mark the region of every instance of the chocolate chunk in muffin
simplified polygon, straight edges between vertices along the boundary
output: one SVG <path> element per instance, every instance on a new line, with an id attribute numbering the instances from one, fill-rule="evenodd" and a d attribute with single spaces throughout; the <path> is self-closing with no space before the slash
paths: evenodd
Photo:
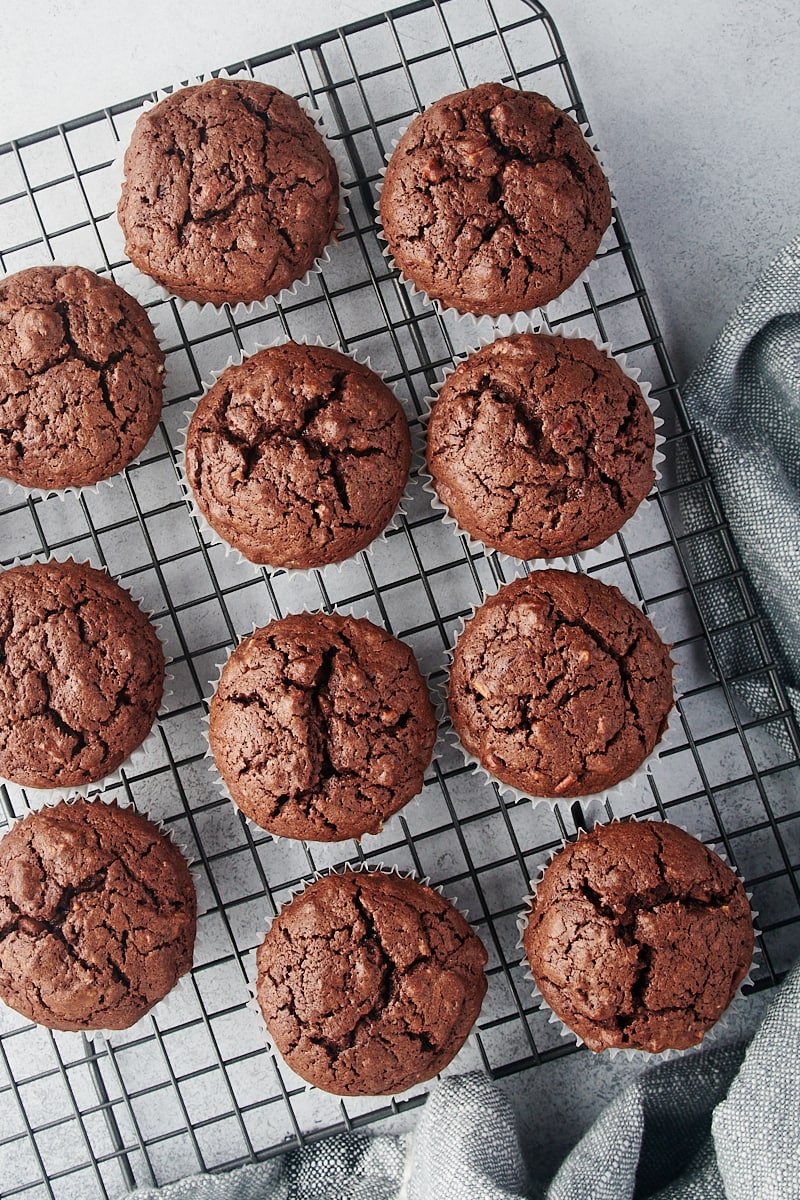
<path id="1" fill-rule="evenodd" d="M 83 563 L 50 561 L 12 568 L 0 574 L 0 775 L 20 785 L 33 788 L 75 787 L 94 782 L 113 772 L 142 742 L 152 726 L 163 696 L 164 654 L 153 626 L 129 595 L 105 573 Z"/>
<path id="2" fill-rule="evenodd" d="M 673 825 L 649 821 L 602 824 L 555 855 L 538 886 L 522 942 L 537 985 L 553 1011 L 596 1052 L 614 1046 L 658 1052 L 668 1048 L 683 1049 L 698 1043 L 726 1009 L 748 971 L 754 943 L 751 913 L 744 887 L 731 869 L 705 845 Z"/>
<path id="3" fill-rule="evenodd" d="M 403 493 L 410 466 L 410 438 L 407 420 L 397 399 L 373 371 L 349 357 L 331 349 L 290 342 L 255 353 L 239 365 L 229 367 L 198 404 L 187 433 L 186 473 L 201 513 L 220 536 L 253 562 L 293 568 L 310 568 L 344 560 L 366 547 L 387 525 Z"/>
<path id="4" fill-rule="evenodd" d="M 444 97 L 415 118 L 400 139 L 389 161 L 380 201 L 382 223 L 392 257 L 404 275 L 432 298 L 461 311 L 497 315 L 545 305 L 571 285 L 594 257 L 611 217 L 611 200 L 607 180 L 576 122 L 540 93 L 512 90 L 498 83 L 488 83 Z"/>
<path id="5" fill-rule="evenodd" d="M 410 648 L 367 620 L 330 614 L 302 614 L 275 621 L 254 633 L 237 647 L 226 665 L 211 703 L 209 737 L 214 760 L 235 803 L 258 825 L 280 836 L 334 842 L 380 831 L 385 820 L 421 791 L 436 737 L 436 722 L 428 691 Z"/>
<path id="6" fill-rule="evenodd" d="M 183 854 L 148 820 L 131 808 L 112 803 L 77 801 L 40 809 L 13 827 L 0 843 L 0 998 L 28 1019 L 59 1031 L 128 1028 L 161 999 L 191 967 L 196 925 L 196 892 Z"/>
<path id="7" fill-rule="evenodd" d="M 448 701 L 454 727 L 465 749 L 502 781 L 535 797 L 566 798 L 605 791 L 633 773 L 651 752 L 665 731 L 673 700 L 670 653 L 646 617 L 616 589 L 586 575 L 543 569 L 510 584 L 488 599 L 469 620 L 455 647 Z"/>
<path id="8" fill-rule="evenodd" d="M 113 475 L 138 456 L 152 436 L 161 411 L 164 358 L 145 310 L 117 284 L 81 267 L 31 267 L 0 281 L 0 474 L 25 487 L 48 489 L 89 486 Z"/>
<path id="9" fill-rule="evenodd" d="M 499 339 L 461 362 L 443 384 L 428 423 L 427 463 L 437 494 L 463 529 L 492 548 L 522 559 L 558 557 L 595 547 L 622 527 L 653 486 L 654 419 L 638 385 L 607 355 L 588 340 L 526 334 Z"/>
<path id="10" fill-rule="evenodd" d="M 400 1092 L 435 1075 L 451 1061 L 466 1039 L 480 1011 L 487 984 L 484 969 L 488 956 L 478 936 L 449 902 L 427 886 L 385 871 L 333 874 L 319 878 L 281 910 L 257 953 L 257 998 L 273 1041 L 291 1068 L 310 1083 L 339 1095 L 382 1095 Z"/>
<path id="11" fill-rule="evenodd" d="M 314 123 L 293 98 L 274 87 L 258 81 L 220 78 L 176 91 L 139 117 L 124 159 L 125 179 L 117 214 L 125 236 L 126 251 L 134 265 L 179 297 L 213 305 L 254 301 L 275 295 L 305 275 L 332 236 L 338 208 L 338 179 L 336 167 Z"/>

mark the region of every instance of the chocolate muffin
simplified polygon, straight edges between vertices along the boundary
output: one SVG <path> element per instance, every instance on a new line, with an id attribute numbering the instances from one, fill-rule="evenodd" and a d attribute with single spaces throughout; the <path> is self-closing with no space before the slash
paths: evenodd
<path id="1" fill-rule="evenodd" d="M 187 433 L 186 474 L 201 513 L 220 536 L 254 563 L 308 569 L 343 560 L 365 548 L 387 525 L 403 493 L 410 466 L 410 434 L 400 403 L 372 370 L 333 349 L 288 343 L 258 352 L 239 365 L 229 367 L 198 404 Z"/>
<path id="2" fill-rule="evenodd" d="M 442 98 L 412 120 L 389 160 L 380 201 L 381 219 L 392 257 L 403 274 L 432 298 L 460 311 L 496 315 L 545 305 L 570 286 L 595 256 L 602 234 L 611 222 L 611 199 L 607 180 L 576 122 L 540 93 L 512 90 L 498 83 L 488 83 Z"/>
<path id="3" fill-rule="evenodd" d="M 138 117 L 124 160 L 125 177 L 117 213 L 125 236 L 125 249 L 133 264 L 171 292 L 185 299 L 214 304 L 249 302 L 275 295 L 305 275 L 332 236 L 338 208 L 337 168 L 313 122 L 294 99 L 276 88 L 258 81 L 220 78 L 178 90 Z"/>
<path id="4" fill-rule="evenodd" d="M 559 852 L 547 868 L 535 894 L 522 942 L 538 987 L 555 1014 L 595 1051 L 624 1046 L 654 1052 L 669 1048 L 682 1049 L 697 1044 L 725 1010 L 748 971 L 754 944 L 752 920 L 745 889 L 731 869 L 703 844 L 673 825 L 647 821 L 600 825 Z"/>
<path id="5" fill-rule="evenodd" d="M 196 925 L 196 895 L 183 854 L 148 820 L 133 809 L 110 803 L 76 800 L 35 812 L 13 827 L 0 843 L 0 999 L 30 1020 L 57 1030 L 126 1029 L 164 997 L 191 967 Z"/>
<path id="6" fill-rule="evenodd" d="M 465 749 L 503 782 L 537 797 L 564 798 L 603 792 L 636 771 L 663 735 L 673 702 L 670 654 L 646 617 L 616 589 L 585 575 L 545 569 L 503 587 L 479 608 L 457 641 L 449 686 L 449 705 L 454 727 Z"/>
<path id="7" fill-rule="evenodd" d="M 48 489 L 89 486 L 113 475 L 139 455 L 151 437 L 161 412 L 164 359 L 145 310 L 117 284 L 82 267 L 31 267 L 0 281 L 0 475 L 26 487 Z"/>
<path id="8" fill-rule="evenodd" d="M 127 593 L 102 571 L 71 561 L 22 565 L 0 573 L 0 763 L 0 777 L 33 788 L 74 787 L 97 781 L 114 771 L 137 748 L 149 732 L 161 703 L 164 679 L 164 655 L 152 624 Z"/>
<path id="9" fill-rule="evenodd" d="M 639 388 L 610 357 L 588 340 L 526 334 L 499 339 L 464 360 L 444 382 L 428 423 L 427 463 L 437 494 L 463 529 L 492 548 L 522 559 L 551 558 L 595 547 L 622 527 L 654 485 L 655 421 Z"/>
<path id="10" fill-rule="evenodd" d="M 436 737 L 436 720 L 425 683 L 410 648 L 367 620 L 330 614 L 301 614 L 273 622 L 242 641 L 227 662 L 211 702 L 209 736 L 214 759 L 234 801 L 255 823 L 275 834 L 298 839 L 337 841 L 380 831 L 385 820 L 421 791 Z"/>
<path id="11" fill-rule="evenodd" d="M 318 1088 L 341 1095 L 384 1095 L 400 1092 L 435 1075 L 449 1063 L 465 1041 L 479 1013 L 487 985 L 484 970 L 488 956 L 479 938 L 453 906 L 429 887 L 387 872 L 349 872 L 320 877 L 282 909 L 257 952 L 257 997 L 271 1037 L 291 1069 Z"/>

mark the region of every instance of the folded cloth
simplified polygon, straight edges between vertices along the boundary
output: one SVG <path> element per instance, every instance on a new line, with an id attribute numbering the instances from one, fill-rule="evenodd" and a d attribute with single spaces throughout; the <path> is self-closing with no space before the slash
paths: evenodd
<path id="1" fill-rule="evenodd" d="M 786 1200 L 800 1196 L 800 972 L 799 962 L 776 993 L 763 1023 L 750 1044 L 715 1049 L 674 1060 L 645 1072 L 609 1105 L 569 1155 L 547 1190 L 546 1200 Z M 163 1188 L 135 1192 L 138 1200 L 349 1200 L 531 1200 L 511 1105 L 485 1075 L 473 1073 L 444 1080 L 432 1093 L 411 1138 L 345 1134 L 270 1161 L 214 1176 L 192 1177 Z"/>
<path id="2" fill-rule="evenodd" d="M 775 258 L 727 323 L 705 359 L 683 390 L 684 400 L 750 584 L 750 590 L 761 617 L 768 646 L 796 716 L 800 719 L 800 434 L 800 241 L 797 237 Z M 754 642 L 745 637 L 741 627 L 714 637 L 722 676 L 734 679 L 733 688 L 755 714 L 764 718 L 776 712 L 776 699 L 761 667 L 763 660 Z M 699 589 L 699 601 L 711 629 L 723 627 L 747 615 L 737 588 L 713 583 Z M 723 570 L 716 539 L 689 538 L 685 545 L 699 579 L 711 579 Z M 687 533 L 708 525 L 708 512 L 698 490 L 686 489 L 680 493 Z M 696 467 L 684 473 L 680 466 L 688 466 L 688 450 L 678 447 L 679 478 L 696 477 Z M 786 747 L 790 746 L 788 734 L 780 721 L 768 727 Z"/>

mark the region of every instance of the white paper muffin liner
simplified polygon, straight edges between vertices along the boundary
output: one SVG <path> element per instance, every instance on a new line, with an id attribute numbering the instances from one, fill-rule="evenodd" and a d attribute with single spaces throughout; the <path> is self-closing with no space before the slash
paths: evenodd
<path id="1" fill-rule="evenodd" d="M 268 917 L 264 929 L 257 934 L 258 944 L 248 955 L 247 985 L 250 997 L 245 1007 L 254 1014 L 268 1053 L 283 1068 L 289 1070 L 306 1092 L 321 1092 L 341 1100 L 369 1098 L 362 1095 L 349 1097 L 327 1092 L 310 1083 L 297 1074 L 286 1061 L 274 1043 L 257 999 L 257 982 L 256 951 L 263 943 L 272 925 L 282 911 L 316 881 L 330 875 L 344 875 L 348 873 L 383 873 L 409 879 L 428 887 L 450 903 L 467 922 L 474 933 L 479 936 L 470 922 L 467 910 L 458 907 L 457 900 L 446 895 L 441 885 L 433 886 L 427 876 L 420 878 L 415 871 L 401 869 L 395 865 L 373 864 L 357 862 L 309 873 L 291 892 L 289 899 L 283 902 L 278 913 Z M 480 1016 L 480 1012 L 470 1032 L 450 1062 L 443 1067 L 439 1075 L 456 1073 L 460 1070 L 459 1061 L 476 1048 L 475 1032 Z M 383 1098 L 407 1096 L 421 1090 L 426 1091 L 438 1076 L 433 1076 L 428 1079 L 412 1085 L 403 1092 L 381 1094 Z"/>
<path id="2" fill-rule="evenodd" d="M 630 775 L 609 788 L 576 796 L 551 797 L 534 795 L 504 782 L 486 768 L 483 763 L 464 746 L 449 716 L 445 736 L 453 747 L 459 751 L 467 767 L 475 767 L 475 773 L 483 778 L 487 785 L 495 785 L 505 802 L 516 804 L 526 802 L 535 806 L 544 805 L 552 809 L 559 804 L 571 807 L 576 801 L 580 803 L 596 801 L 613 803 L 615 798 L 624 802 L 646 776 L 649 767 L 666 752 L 680 744 L 681 718 L 677 705 L 681 695 L 676 663 L 671 659 L 673 704 L 668 714 L 666 727 L 653 749 Z M 447 698 L 455 648 L 467 625 L 487 601 L 508 585 L 504 584 L 493 593 L 485 592 L 481 604 L 472 607 L 471 611 L 461 618 L 454 630 L 454 645 L 447 653 L 447 671 L 440 684 L 448 712 Z M 641 604 L 623 593 L 625 599 L 641 611 L 663 643 L 669 648 L 670 643 Z M 551 566 L 541 570 L 556 568 L 570 569 L 566 560 L 556 560 Z"/>
<path id="3" fill-rule="evenodd" d="M 343 351 L 338 344 L 330 345 L 318 337 L 312 341 L 302 338 L 293 338 L 283 333 L 264 344 L 256 344 L 252 352 L 229 357 L 225 365 L 217 371 L 210 372 L 210 379 L 192 405 L 182 413 L 186 423 L 178 431 L 175 466 L 182 494 L 205 544 L 221 546 L 227 556 L 233 556 L 238 564 L 250 566 L 271 573 L 281 572 L 289 579 L 306 578 L 313 572 L 334 569 L 339 572 L 361 554 L 369 551 L 377 542 L 384 541 L 390 531 L 397 530 L 408 511 L 413 479 L 420 469 L 420 437 L 417 431 L 408 421 L 406 409 L 392 387 L 386 383 L 384 374 L 372 367 L 369 357 Z M 286 567 L 278 565 L 255 563 L 240 550 L 227 541 L 208 521 L 198 505 L 186 471 L 186 445 L 189 426 L 199 404 L 227 370 L 231 367 L 238 366 L 261 351 L 271 349 L 290 342 L 300 346 L 319 347 L 333 350 L 368 368 L 382 381 L 398 402 L 408 425 L 411 444 L 411 458 L 409 472 L 403 491 L 393 513 L 385 525 L 366 546 L 347 557 L 338 561 L 305 568 Z"/>
<path id="4" fill-rule="evenodd" d="M 598 261 L 613 245 L 613 229 L 617 219 L 614 210 L 614 191 L 612 175 L 602 158 L 594 136 L 590 134 L 588 124 L 575 122 L 608 183 L 612 202 L 612 214 L 610 224 L 603 233 L 594 257 L 572 282 L 563 289 L 559 296 L 545 304 L 494 316 L 460 309 L 454 304 L 448 304 L 441 300 L 431 298 L 427 292 L 406 275 L 391 254 L 380 211 L 380 200 L 389 159 L 380 171 L 380 177 L 376 187 L 377 194 L 374 209 L 378 237 L 384 244 L 382 252 L 392 269 L 397 271 L 401 282 L 412 297 L 421 296 L 425 303 L 441 314 L 452 311 L 458 320 L 489 320 L 495 325 L 505 320 L 522 316 L 533 322 L 539 320 L 548 313 L 550 306 L 558 303 L 560 296 L 590 281 L 592 273 L 598 268 Z M 390 159 L 400 141 L 416 117 L 401 128 L 391 142 L 389 155 Z"/>
<path id="5" fill-rule="evenodd" d="M 164 357 L 160 370 L 162 385 L 161 401 L 158 420 L 147 442 L 136 456 L 119 468 L 111 475 L 87 485 L 71 485 L 61 488 L 49 488 L 29 487 L 0 474 L 0 487 L 12 501 L 43 500 L 54 497 L 64 501 L 68 499 L 100 494 L 103 488 L 112 488 L 125 470 L 138 465 L 156 433 L 164 411 L 167 370 L 165 337 L 159 331 L 158 324 L 139 298 L 130 289 L 117 282 L 118 287 L 127 292 L 143 309 L 153 332 L 156 341 Z"/>
<path id="6" fill-rule="evenodd" d="M 131 264 L 132 274 L 126 284 L 127 288 L 143 306 L 172 300 L 181 312 L 189 305 L 196 311 L 223 313 L 228 308 L 235 320 L 243 320 L 258 308 L 272 301 L 281 306 L 298 294 L 299 290 L 308 285 L 314 275 L 320 274 L 326 264 L 330 262 L 330 248 L 335 246 L 346 225 L 345 186 L 353 181 L 349 161 L 336 140 L 329 136 L 321 112 L 303 99 L 296 101 L 313 123 L 335 163 L 339 183 L 338 206 L 337 213 L 328 242 L 305 274 L 274 295 L 246 302 L 216 304 L 186 299 L 175 294 Z M 157 89 L 155 101 L 146 101 L 142 106 L 141 113 L 148 111 L 170 95 L 215 78 L 259 82 L 246 69 L 231 73 L 224 69 L 215 74 L 188 75 L 188 82 L 176 82 L 166 88 Z M 127 145 L 121 145 L 111 169 L 120 191 L 125 178 L 124 161 Z"/>
<path id="7" fill-rule="evenodd" d="M 209 738 L 210 714 L 210 698 L 209 706 L 200 719 L 204 727 L 206 742 L 205 758 L 214 788 L 220 797 L 228 801 L 238 816 L 244 819 L 250 829 L 258 835 L 267 834 L 276 842 L 291 841 L 321 847 L 345 846 L 350 842 L 361 843 L 363 838 L 381 836 L 392 822 L 408 812 L 410 806 L 420 801 L 424 788 L 414 795 L 401 807 L 383 819 L 379 833 L 375 835 L 366 830 L 362 835 L 335 840 L 300 839 L 290 838 L 266 829 L 257 823 L 242 810 L 232 796 L 214 758 Z M 436 723 L 436 734 L 431 757 L 425 772 L 429 771 L 435 757 L 440 735 L 443 716 L 442 706 L 429 677 L 420 670 L 421 675 L 434 711 Z M 310 609 L 304 606 L 295 613 L 285 615 L 333 615 L 367 621 L 388 633 L 383 624 L 355 612 L 352 605 L 336 606 L 331 614 L 322 609 Z M 230 650 L 224 662 L 219 666 L 216 679 L 212 681 L 213 690 L 212 695 L 217 693 L 222 674 L 235 651 L 259 630 L 267 627 L 275 622 L 269 621 L 265 627 L 253 624 L 251 632 L 242 636 Z M 407 642 L 403 642 L 413 655 L 419 669 L 419 664 L 412 647 Z M 392 634 L 399 641 L 403 641 Z"/>
<path id="8" fill-rule="evenodd" d="M 186 846 L 176 840 L 168 827 L 151 815 L 147 809 L 135 803 L 127 796 L 111 795 L 106 791 L 89 796 L 81 795 L 74 789 L 65 789 L 48 797 L 40 807 L 56 808 L 61 802 L 71 805 L 80 799 L 92 804 L 115 804 L 122 809 L 131 808 L 157 829 L 161 836 L 177 849 L 185 861 L 194 887 L 197 904 L 197 920 L 203 914 L 199 904 L 199 890 L 197 886 L 197 871 L 190 866 L 190 859 Z M 130 1025 L 122 1029 L 109 1029 L 101 1028 L 70 1031 L 56 1031 L 62 1036 L 86 1037 L 90 1042 L 103 1041 L 111 1043 L 122 1038 L 127 1040 L 138 1031 L 146 1034 L 148 1019 L 162 1011 L 170 997 L 174 997 L 178 989 L 186 986 L 192 968 L 181 976 L 170 991 Z M 13 828 L 29 818 L 40 809 L 30 809 L 24 815 L 9 821 L 7 828 L 0 837 L 1 842 Z M 46 1025 L 39 1028 L 52 1028 Z"/>
<path id="9" fill-rule="evenodd" d="M 157 746 L 159 719 L 168 713 L 168 701 L 172 693 L 170 686 L 174 679 L 168 668 L 173 659 L 168 655 L 166 644 L 160 634 L 161 624 L 153 620 L 151 612 L 142 607 L 142 602 L 104 567 L 96 568 L 115 582 L 130 598 L 148 620 L 162 648 L 165 669 L 162 696 L 150 729 L 144 739 L 111 773 L 89 783 L 78 785 L 60 785 L 49 788 L 38 788 L 21 785 L 0 775 L 0 785 L 5 786 L 10 797 L 15 798 L 30 810 L 60 800 L 67 792 L 73 797 L 88 798 L 94 794 L 124 784 L 123 771 L 136 775 L 137 769 L 146 763 L 149 753 Z M 71 552 L 61 558 L 57 552 L 49 555 L 39 553 L 16 558 L 9 567 L 0 570 L 0 574 L 17 567 L 54 562 L 94 566 L 88 559 L 77 559 Z"/>
<path id="10" fill-rule="evenodd" d="M 615 361 L 625 375 L 636 384 L 653 416 L 655 428 L 655 443 L 652 463 L 657 480 L 648 496 L 641 501 L 636 509 L 618 529 L 594 546 L 566 555 L 517 561 L 548 565 L 565 564 L 574 558 L 584 565 L 593 556 L 609 547 L 616 536 L 642 527 L 650 497 L 654 495 L 662 475 L 659 467 L 666 457 L 661 449 L 666 439 L 657 431 L 664 423 L 658 414 L 659 400 L 651 394 L 651 385 L 640 379 L 640 369 L 629 365 L 625 354 L 613 352 L 610 343 L 600 341 L 593 332 L 583 333 L 579 331 L 566 334 L 556 327 L 545 331 L 541 323 L 532 323 L 526 314 L 517 314 L 508 332 L 491 338 L 476 338 L 475 344 L 455 358 L 451 366 L 446 368 L 440 381 L 432 387 L 433 394 L 425 398 L 423 411 L 420 418 L 427 434 L 428 423 L 441 389 L 457 368 L 475 354 L 503 338 L 521 334 L 539 334 L 547 331 L 547 336 L 556 336 L 571 340 L 581 339 L 590 341 L 602 352 Z M 458 536 L 465 538 L 471 553 L 487 556 L 493 553 L 500 553 L 513 558 L 508 552 L 491 546 L 474 537 L 460 525 L 448 506 L 439 496 L 425 457 L 420 473 L 423 491 L 429 496 L 431 505 Z"/>
<path id="11" fill-rule="evenodd" d="M 657 1052 L 631 1047 L 608 1047 L 602 1051 L 590 1051 L 596 1055 L 602 1054 L 613 1060 L 619 1056 L 628 1061 L 654 1064 L 693 1054 L 712 1045 L 733 1024 L 732 1015 L 747 998 L 743 990 L 753 984 L 752 974 L 756 966 L 756 958 L 761 954 L 760 933 L 757 924 L 758 911 L 752 908 L 752 893 L 745 888 L 754 929 L 754 948 L 747 972 L 730 1001 L 717 1020 L 704 1034 L 700 1042 L 684 1049 L 668 1048 Z M 516 922 L 519 935 L 515 948 L 523 952 L 520 964 L 524 979 L 531 984 L 531 995 L 538 1003 L 540 1011 L 548 1013 L 548 1023 L 558 1027 L 561 1037 L 574 1039 L 578 1047 L 585 1045 L 580 1035 L 555 1013 L 541 992 L 533 975 L 524 947 L 523 940 L 535 896 L 546 871 L 554 860 L 567 846 L 567 841 L 562 840 L 562 844 L 550 852 L 545 863 L 539 866 L 536 880 L 530 880 L 530 891 L 524 898 L 524 907 Z M 702 843 L 730 868 L 744 886 L 745 880 L 731 865 L 724 851 L 714 844 Z M 595 824 L 642 823 L 660 823 L 652 818 L 640 819 L 634 815 L 622 819 L 600 822 Z M 588 836 L 587 831 L 578 828 L 576 841 Z M 669 821 L 688 834 L 684 826 Z"/>

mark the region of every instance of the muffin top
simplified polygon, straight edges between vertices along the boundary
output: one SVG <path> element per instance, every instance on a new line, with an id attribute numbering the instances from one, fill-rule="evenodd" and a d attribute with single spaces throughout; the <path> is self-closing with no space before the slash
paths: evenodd
<path id="1" fill-rule="evenodd" d="M 651 752 L 664 732 L 673 701 L 670 653 L 645 616 L 616 589 L 586 575 L 550 569 L 537 571 L 502 588 L 479 608 L 457 641 L 450 678 L 448 702 L 455 729 L 465 749 L 503 782 L 537 797 L 563 798 L 603 792 L 634 772 Z"/>
<path id="2" fill-rule="evenodd" d="M 26 487 L 45 489 L 88 486 L 113 475 L 138 456 L 151 437 L 161 413 L 164 358 L 145 310 L 117 284 L 82 267 L 31 267 L 0 281 L 0 474 Z"/>
<path id="3" fill-rule="evenodd" d="M 142 742 L 150 730 L 161 703 L 165 668 L 162 648 L 151 622 L 126 592 L 106 574 L 83 563 L 50 561 L 12 568 L 0 574 L 0 642 L 4 652 L 0 668 L 0 775 L 22 786 L 38 788 L 76 787 L 100 780 L 115 770 Z"/>
<path id="4" fill-rule="evenodd" d="M 399 402 L 378 376 L 366 366 L 332 349 L 289 342 L 254 354 L 238 366 L 229 367 L 198 404 L 187 433 L 186 473 L 200 511 L 220 536 L 253 562 L 285 567 L 306 568 L 344 560 L 367 546 L 389 522 L 404 490 L 410 464 L 409 426 Z"/>
<path id="5" fill-rule="evenodd" d="M 128 806 L 79 800 L 41 809 L 15 825 L 0 843 L 0 999 L 32 1021 L 58 1030 L 126 1029 L 148 1011 L 191 968 L 196 924 L 195 888 L 182 853 L 151 822 Z"/>
<path id="6" fill-rule="evenodd" d="M 437 494 L 463 529 L 490 547 L 521 559 L 558 557 L 595 547 L 621 527 L 653 487 L 654 419 L 638 385 L 626 375 L 614 360 L 586 339 L 527 334 L 498 339 L 461 362 L 443 384 L 428 423 L 427 462 Z"/>
<path id="7" fill-rule="evenodd" d="M 479 938 L 450 902 L 424 884 L 386 872 L 348 872 L 320 877 L 280 911 L 257 953 L 257 998 L 273 1041 L 291 1068 L 307 1081 L 327 1091 L 344 1095 L 381 1095 L 397 1093 L 436 1074 L 455 1056 L 476 1021 L 487 986 L 484 969 L 488 956 Z"/>
<path id="8" fill-rule="evenodd" d="M 275 834 L 300 839 L 336 841 L 379 832 L 385 820 L 422 790 L 425 769 L 429 766 L 436 735 L 436 720 L 426 686 L 410 648 L 367 620 L 330 614 L 303 614 L 274 621 L 240 643 L 226 664 L 211 702 L 209 736 L 214 760 L 235 803 L 257 824 Z"/>
<path id="9" fill-rule="evenodd" d="M 744 887 L 731 869 L 712 851 L 678 827 L 664 823 L 644 821 L 602 824 L 558 853 L 547 868 L 534 896 L 523 943 L 536 983 L 555 1014 L 597 1052 L 609 1047 L 627 1047 L 656 1052 L 669 1048 L 682 1049 L 698 1043 L 728 1005 L 749 969 L 754 943 L 752 918 Z"/>
<path id="10" fill-rule="evenodd" d="M 213 305 L 260 300 L 276 294 L 305 275 L 332 236 L 338 207 L 338 179 L 335 164 L 313 122 L 294 99 L 276 88 L 258 81 L 219 78 L 178 90 L 138 117 L 124 160 L 125 178 L 117 213 L 125 236 L 126 251 L 134 265 L 179 297 Z"/>
<path id="11" fill-rule="evenodd" d="M 460 311 L 497 315 L 545 305 L 568 287 L 594 258 L 603 233 L 611 221 L 611 198 L 606 178 L 577 124 L 545 96 L 488 83 L 441 98 L 413 120 L 400 139 L 389 161 L 380 200 L 381 219 L 391 254 L 403 274 L 432 298 Z"/>

